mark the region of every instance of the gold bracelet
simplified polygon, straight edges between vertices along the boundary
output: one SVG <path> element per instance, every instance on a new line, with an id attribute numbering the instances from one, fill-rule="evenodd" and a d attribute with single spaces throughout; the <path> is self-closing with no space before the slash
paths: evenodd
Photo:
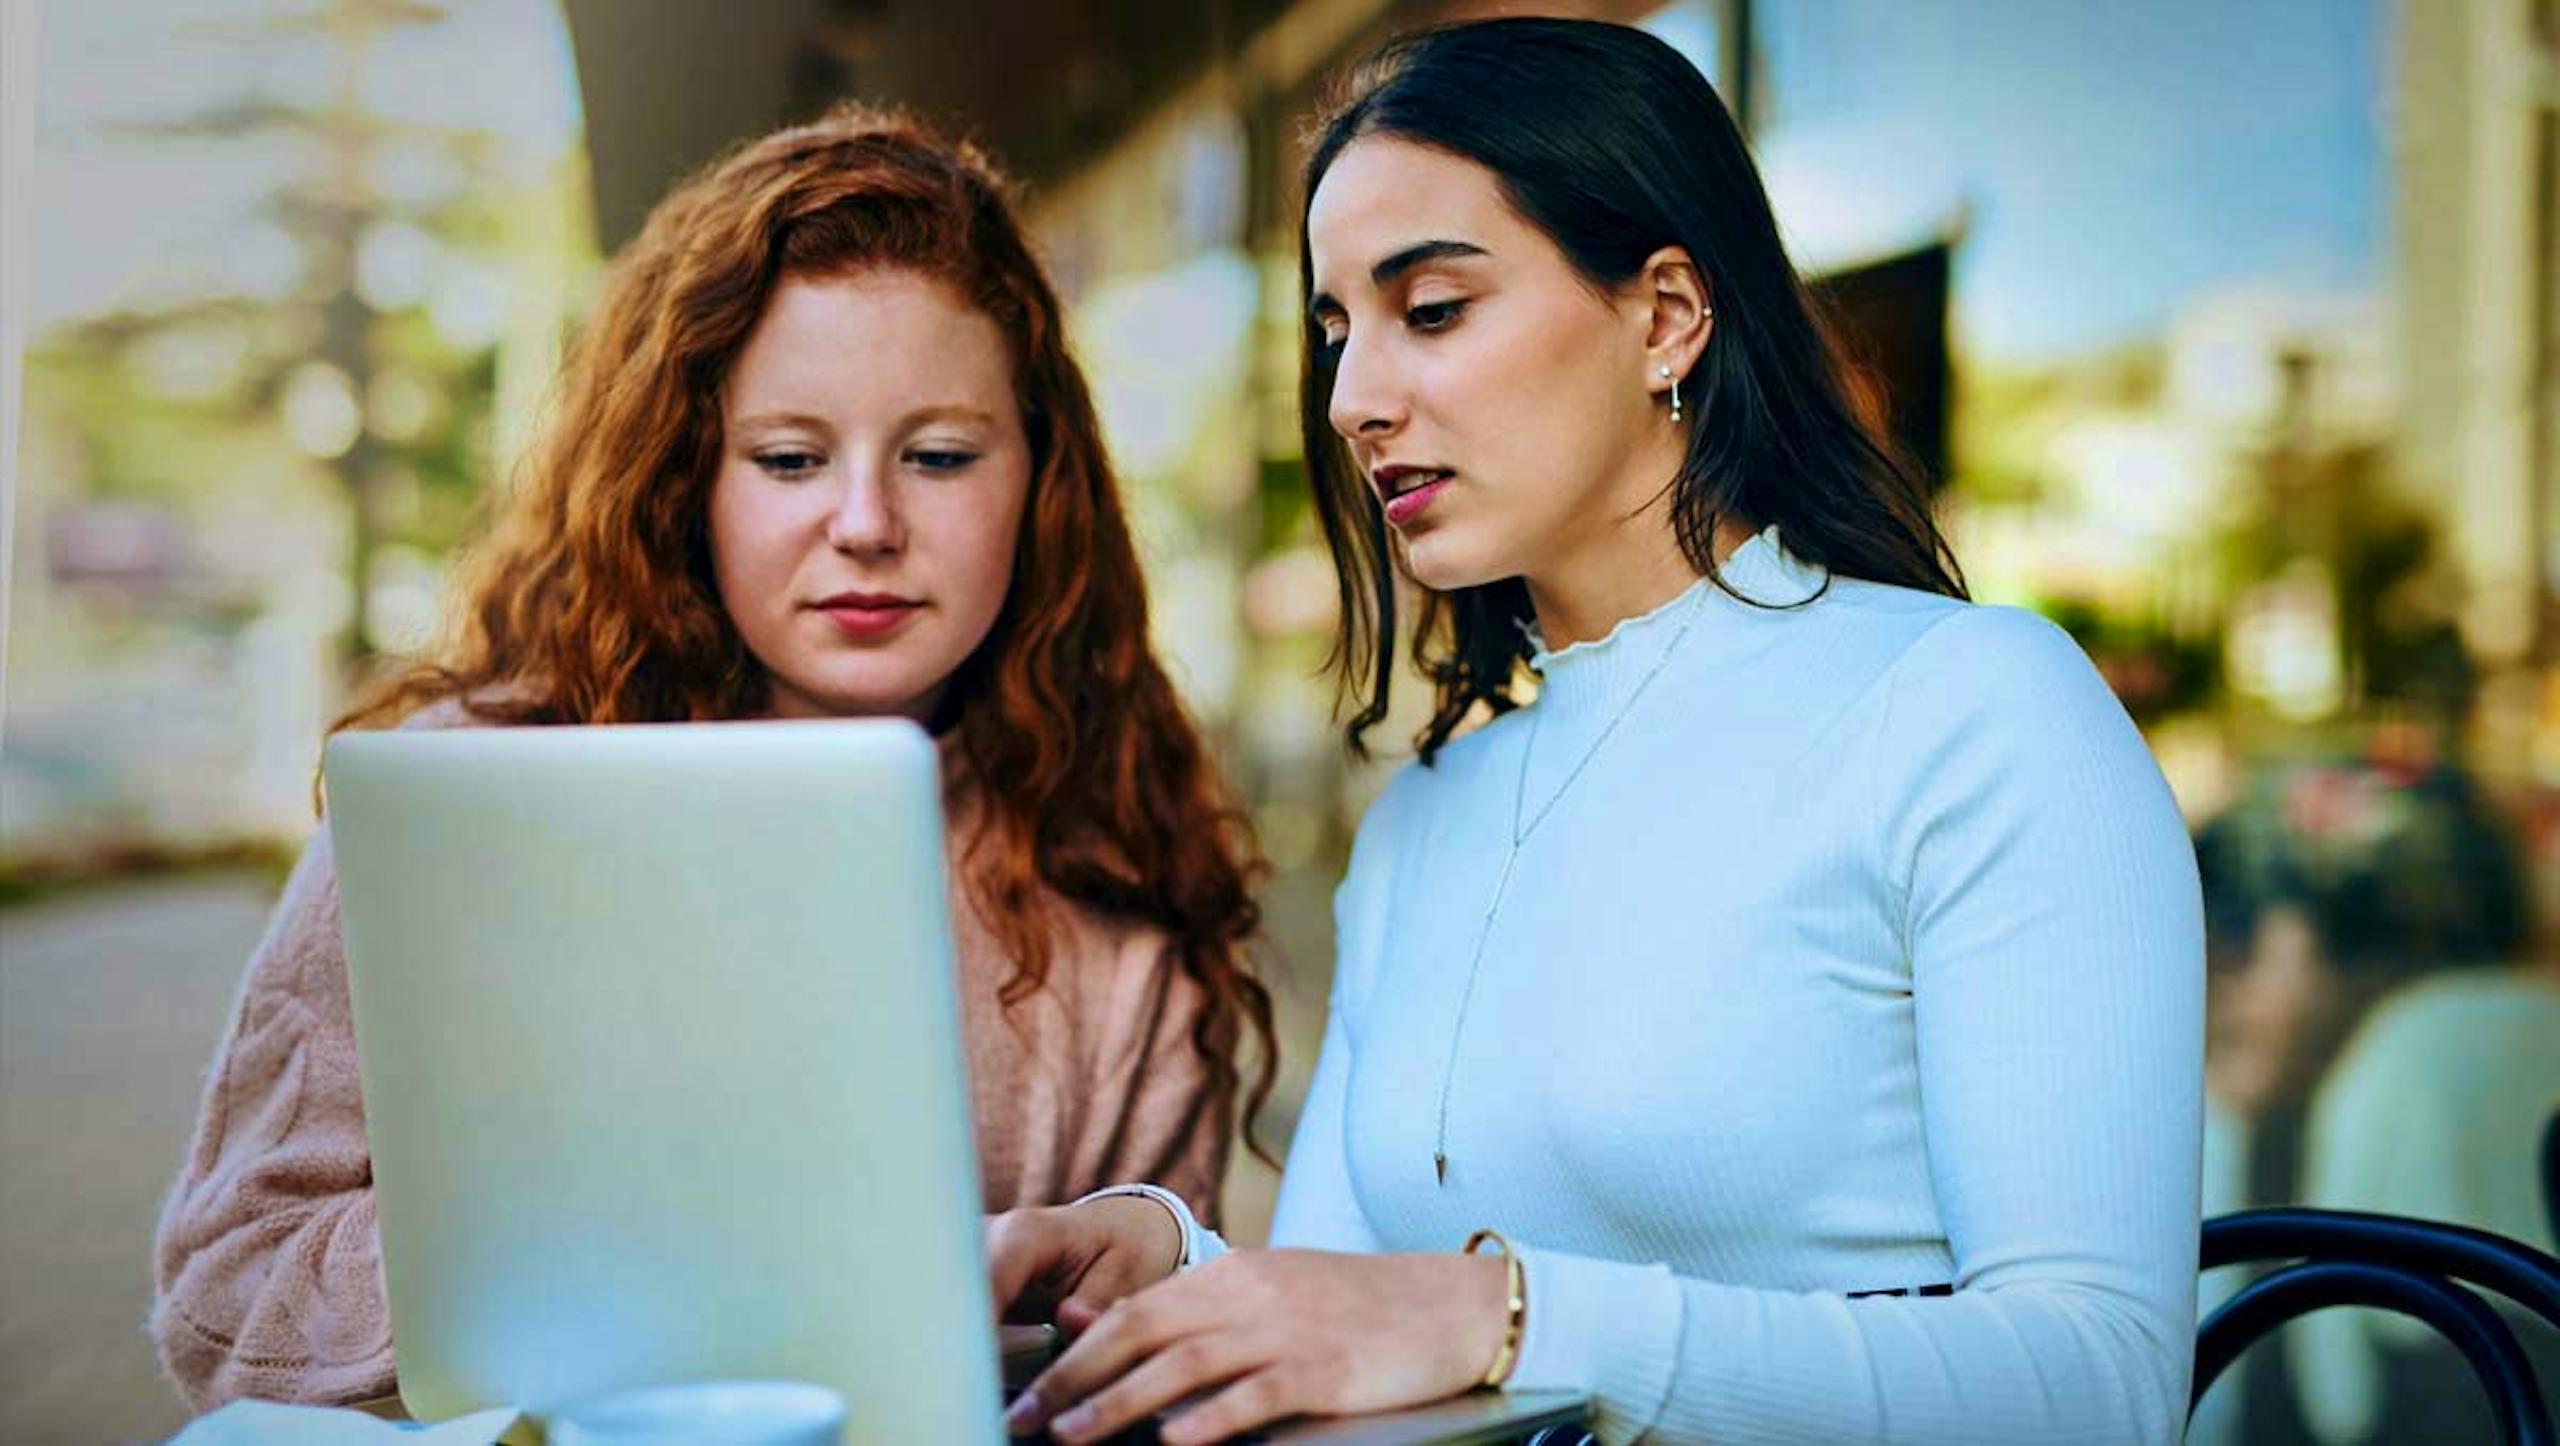
<path id="1" fill-rule="evenodd" d="M 1506 1304 L 1507 1316 L 1503 1341 L 1489 1368 L 1478 1384 L 1484 1388 L 1499 1388 L 1506 1382 L 1516 1365 L 1525 1327 L 1525 1273 L 1520 1257 L 1505 1237 L 1492 1229 L 1478 1229 L 1470 1235 L 1462 1248 L 1462 1254 L 1475 1255 L 1480 1245 L 1490 1242 L 1500 1250 L 1506 1265 Z"/>

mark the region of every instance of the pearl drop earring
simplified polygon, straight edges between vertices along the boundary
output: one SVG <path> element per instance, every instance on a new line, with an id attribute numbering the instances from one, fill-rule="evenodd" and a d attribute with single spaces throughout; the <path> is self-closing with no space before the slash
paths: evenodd
<path id="1" fill-rule="evenodd" d="M 1658 367 L 1658 372 L 1661 377 L 1670 381 L 1670 418 L 1675 424 L 1683 419 L 1682 402 L 1677 378 L 1671 368 L 1665 365 Z"/>

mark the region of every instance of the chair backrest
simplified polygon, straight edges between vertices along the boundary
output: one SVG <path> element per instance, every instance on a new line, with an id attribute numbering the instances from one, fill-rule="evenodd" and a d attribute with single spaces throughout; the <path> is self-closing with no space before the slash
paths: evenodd
<path id="1" fill-rule="evenodd" d="M 2300 1315 L 2334 1305 L 2359 1305 L 2407 1314 L 2436 1328 L 2461 1352 L 2487 1392 L 2503 1440 L 2518 1446 L 2553 1446 L 2554 1428 L 2529 1362 L 2511 1329 L 2470 1286 L 2485 1287 L 2560 1327 L 2560 1260 L 2531 1246 L 2470 1227 L 2358 1212 L 2284 1207 L 2237 1212 L 2204 1222 L 2200 1265 L 2206 1269 L 2242 1263 L 2293 1262 L 2247 1285 L 2214 1311 L 2199 1329 L 2191 1408 L 2233 1360 L 2264 1335 Z M 2546 1161 L 2560 1139 L 2560 1127 L 2545 1138 Z"/>

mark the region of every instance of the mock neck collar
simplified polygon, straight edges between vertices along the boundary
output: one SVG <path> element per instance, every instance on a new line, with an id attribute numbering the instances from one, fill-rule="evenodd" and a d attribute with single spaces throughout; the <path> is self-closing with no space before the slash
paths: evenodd
<path id="1" fill-rule="evenodd" d="M 1703 576 L 1651 610 L 1619 620 L 1600 638 L 1549 650 L 1532 621 L 1520 624 L 1534 651 L 1528 665 L 1542 676 L 1537 706 L 1548 712 L 1548 726 L 1568 728 L 1582 718 L 1606 721 L 1664 662 L 1671 647 L 1724 620 L 1708 615 L 1750 606 L 1725 593 L 1714 580 Z M 1783 606 L 1802 602 L 1818 593 L 1829 577 L 1824 569 L 1788 553 L 1774 524 L 1746 539 L 1725 558 L 1719 570 L 1724 585 L 1761 606 Z"/>
<path id="2" fill-rule="evenodd" d="M 1714 581 L 1702 575 L 1686 588 L 1650 610 L 1618 620 L 1602 638 L 1572 643 L 1560 649 L 1548 648 L 1535 620 L 1522 620 L 1518 625 L 1534 650 L 1527 666 L 1552 680 L 1555 675 L 1605 658 L 1613 652 L 1647 652 L 1646 637 L 1658 637 L 1665 642 L 1703 593 L 1719 591 Z M 1776 524 L 1769 525 L 1736 547 L 1719 568 L 1724 583 L 1758 604 L 1780 606 L 1802 602 L 1818 591 L 1828 575 L 1820 566 L 1804 561 L 1785 549 Z"/>

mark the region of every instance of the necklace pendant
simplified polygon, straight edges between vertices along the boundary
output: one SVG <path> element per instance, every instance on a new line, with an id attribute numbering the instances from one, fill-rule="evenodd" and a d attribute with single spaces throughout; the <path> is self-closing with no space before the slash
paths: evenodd
<path id="1" fill-rule="evenodd" d="M 1437 1184 L 1445 1186 L 1447 1158 L 1444 1152 L 1435 1150 L 1434 1155 L 1435 1179 Z"/>

